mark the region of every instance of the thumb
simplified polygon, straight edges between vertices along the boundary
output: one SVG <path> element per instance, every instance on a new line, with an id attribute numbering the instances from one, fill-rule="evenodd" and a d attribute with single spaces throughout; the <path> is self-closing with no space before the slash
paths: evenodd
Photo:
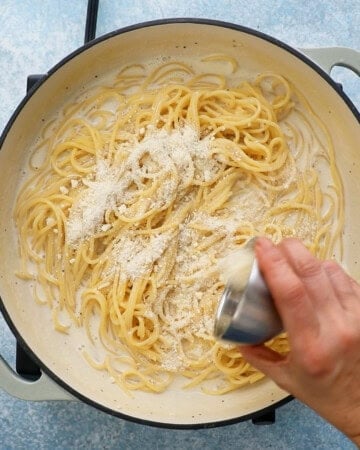
<path id="1" fill-rule="evenodd" d="M 281 388 L 287 391 L 289 391 L 291 387 L 291 379 L 288 366 L 288 359 L 286 355 L 284 356 L 263 345 L 258 345 L 254 346 L 240 346 L 239 348 L 242 355 L 249 363 L 270 378 Z"/>

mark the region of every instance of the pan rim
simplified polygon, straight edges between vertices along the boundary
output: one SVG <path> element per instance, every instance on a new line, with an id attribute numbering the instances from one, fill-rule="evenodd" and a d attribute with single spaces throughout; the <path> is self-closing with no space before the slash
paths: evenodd
<path id="1" fill-rule="evenodd" d="M 345 93 L 339 83 L 333 80 L 321 67 L 300 51 L 293 47 L 274 37 L 260 31 L 244 26 L 224 21 L 201 18 L 191 18 L 182 17 L 178 18 L 168 18 L 142 22 L 124 27 L 105 34 L 86 43 L 73 51 L 63 58 L 57 63 L 35 83 L 20 102 L 6 124 L 0 136 L 0 151 L 8 133 L 17 117 L 23 108 L 32 96 L 41 86 L 48 79 L 58 70 L 74 58 L 88 49 L 100 43 L 119 35 L 145 28 L 164 25 L 192 24 L 197 25 L 208 25 L 216 27 L 231 29 L 245 33 L 264 40 L 281 48 L 296 57 L 309 66 L 323 78 L 336 92 L 345 102 L 359 123 L 360 123 L 360 113 L 349 97 Z"/>
<path id="2" fill-rule="evenodd" d="M 319 66 L 298 50 L 279 40 L 262 32 L 235 23 L 209 19 L 180 17 L 182 18 L 171 18 L 148 21 L 124 27 L 101 36 L 81 46 L 63 58 L 48 71 L 29 91 L 18 105 L 8 121 L 0 137 L 0 152 L 11 128 L 22 110 L 32 96 L 41 86 L 49 78 L 67 63 L 88 49 L 100 43 L 119 35 L 145 28 L 166 25 L 192 24 L 197 25 L 205 25 L 230 29 L 254 36 L 279 47 L 293 55 L 316 71 L 336 92 L 344 101 L 360 124 L 360 113 L 350 99 L 336 82 Z M 255 412 L 238 417 L 211 422 L 191 423 L 180 424 L 155 421 L 134 417 L 107 407 L 85 396 L 66 383 L 48 368 L 28 345 L 20 334 L 7 311 L 3 301 L 0 297 L 0 310 L 11 331 L 19 343 L 44 373 L 72 395 L 87 404 L 111 415 L 139 424 L 168 429 L 202 429 L 220 427 L 258 418 L 291 401 L 293 397 L 289 394 L 282 399 Z"/>
<path id="3" fill-rule="evenodd" d="M 253 419 L 259 418 L 275 410 L 279 407 L 291 401 L 294 397 L 290 394 L 282 399 L 254 412 L 238 417 L 216 421 L 217 422 L 183 423 L 179 424 L 175 423 L 155 421 L 128 415 L 122 412 L 116 411 L 101 404 L 82 394 L 64 381 L 43 363 L 29 346 L 18 331 L 6 309 L 1 297 L 0 300 L 0 310 L 11 331 L 19 344 L 29 355 L 33 361 L 37 364 L 44 373 L 73 396 L 84 403 L 110 415 L 135 423 L 157 428 L 182 430 L 203 429 L 216 428 L 224 426 L 231 425 Z"/>

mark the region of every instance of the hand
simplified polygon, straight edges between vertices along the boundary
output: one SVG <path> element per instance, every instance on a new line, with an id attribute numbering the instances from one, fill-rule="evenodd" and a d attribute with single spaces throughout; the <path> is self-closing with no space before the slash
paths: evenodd
<path id="1" fill-rule="evenodd" d="M 360 286 L 335 262 L 317 260 L 297 239 L 287 239 L 276 245 L 264 238 L 258 238 L 255 249 L 260 269 L 269 288 L 288 335 L 291 351 L 286 355 L 281 355 L 264 346 L 241 346 L 241 352 L 249 362 L 275 381 L 278 385 L 308 405 L 360 446 Z"/>

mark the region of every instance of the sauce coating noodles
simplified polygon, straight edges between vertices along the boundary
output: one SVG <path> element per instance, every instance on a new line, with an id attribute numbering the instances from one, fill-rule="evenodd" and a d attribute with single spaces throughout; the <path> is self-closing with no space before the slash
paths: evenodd
<path id="1" fill-rule="evenodd" d="M 151 70 L 141 65 L 125 66 L 111 83 L 93 89 L 62 110 L 57 118 L 45 128 L 30 161 L 33 173 L 20 190 L 15 210 L 22 264 L 18 276 L 35 281 L 34 299 L 51 308 L 55 329 L 66 334 L 74 327 L 83 327 L 91 343 L 83 354 L 93 368 L 107 371 L 116 383 L 126 390 L 164 391 L 179 374 L 187 379 L 186 387 L 200 385 L 206 393 L 222 394 L 261 379 L 263 375 L 245 361 L 236 346 L 217 343 L 212 336 L 215 311 L 224 287 L 218 263 L 227 254 L 242 247 L 254 236 L 264 235 L 276 242 L 289 235 L 301 238 L 312 252 L 321 258 L 331 257 L 336 252 L 341 253 L 341 235 L 343 224 L 343 202 L 341 182 L 335 165 L 334 152 L 326 130 L 299 92 L 281 75 L 270 73 L 260 74 L 251 81 L 234 82 L 238 69 L 235 61 L 216 54 L 203 59 L 204 72 L 196 72 L 184 62 L 170 61 Z M 220 61 L 233 67 L 231 76 L 205 71 L 210 61 Z M 281 352 L 288 350 L 286 335 L 281 335 L 267 344 Z M 45 155 L 43 163 L 37 168 L 34 160 L 40 153 Z"/>

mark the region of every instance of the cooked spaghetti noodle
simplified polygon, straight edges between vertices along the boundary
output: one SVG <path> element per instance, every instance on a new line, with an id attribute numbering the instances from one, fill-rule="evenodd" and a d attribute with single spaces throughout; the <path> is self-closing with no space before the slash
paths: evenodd
<path id="1" fill-rule="evenodd" d="M 111 84 L 94 88 L 61 111 L 58 117 L 46 127 L 30 161 L 33 174 L 20 190 L 15 211 L 22 263 L 18 276 L 34 281 L 34 300 L 51 308 L 55 329 L 70 334 L 72 327 L 82 327 L 91 342 L 83 355 L 94 368 L 108 371 L 113 380 L 126 390 L 164 391 L 178 374 L 188 379 L 184 386 L 201 385 L 205 392 L 221 394 L 258 380 L 264 376 L 245 361 L 236 347 L 215 342 L 212 333 L 215 310 L 224 286 L 219 269 L 222 257 L 244 245 L 254 236 L 264 235 L 277 242 L 285 237 L 297 236 L 320 258 L 328 257 L 341 250 L 341 234 L 343 223 L 343 203 L 341 182 L 335 165 L 333 150 L 328 135 L 306 102 L 284 77 L 273 73 L 259 75 L 252 81 L 236 83 L 237 62 L 217 54 L 203 59 L 204 68 L 213 60 L 232 64 L 232 76 L 209 72 L 197 73 L 185 63 L 171 61 L 150 71 L 138 64 L 123 68 Z M 282 335 L 267 344 L 281 352 L 287 351 L 286 337 Z M 39 168 L 34 161 L 40 153 L 46 155 Z"/>

